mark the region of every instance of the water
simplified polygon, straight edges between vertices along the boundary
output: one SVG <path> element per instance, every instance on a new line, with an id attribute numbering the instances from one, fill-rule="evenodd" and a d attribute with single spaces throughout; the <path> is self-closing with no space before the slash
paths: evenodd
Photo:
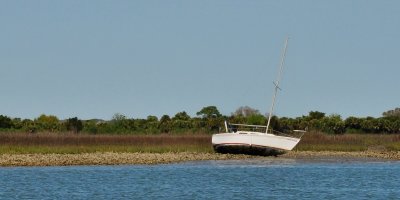
<path id="1" fill-rule="evenodd" d="M 148 166 L 140 165 L 116 166 L 82 166 L 60 167 L 22 167 L 0 168 L 0 199 L 353 199 L 400 199 L 400 162 L 381 161 L 377 162 L 365 161 L 311 161 L 275 158 L 267 158 L 262 160 L 228 161 L 207 161 Z"/>

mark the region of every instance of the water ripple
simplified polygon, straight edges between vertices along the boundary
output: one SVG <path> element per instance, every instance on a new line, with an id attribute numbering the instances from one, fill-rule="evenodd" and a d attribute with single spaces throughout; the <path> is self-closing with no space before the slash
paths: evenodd
<path id="1" fill-rule="evenodd" d="M 124 166 L 80 166 L 58 167 L 18 167 L 0 168 L 0 199 L 229 199 L 345 199 L 396 199 L 400 197 L 400 190 L 399 176 L 400 162 L 306 162 L 302 160 L 265 158 L 254 160 L 202 161 L 177 164 L 169 164 L 149 166 L 142 165 Z"/>

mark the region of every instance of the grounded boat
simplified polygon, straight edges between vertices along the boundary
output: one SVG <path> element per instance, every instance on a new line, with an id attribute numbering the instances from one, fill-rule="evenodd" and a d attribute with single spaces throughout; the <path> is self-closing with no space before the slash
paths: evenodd
<path id="1" fill-rule="evenodd" d="M 225 122 L 226 133 L 212 134 L 212 144 L 215 151 L 219 153 L 251 154 L 252 155 L 277 156 L 293 149 L 300 141 L 305 132 L 301 130 L 295 130 L 290 135 L 278 132 L 270 129 L 270 123 L 272 115 L 274 109 L 275 101 L 280 81 L 285 59 L 288 41 L 288 37 L 285 41 L 277 79 L 274 83 L 274 93 L 271 108 L 269 114 L 268 121 L 266 126 L 260 125 L 232 124 Z"/>
<path id="2" fill-rule="evenodd" d="M 305 131 L 299 130 L 294 130 L 292 134 L 286 134 L 271 130 L 267 132 L 256 131 L 256 129 L 266 129 L 266 126 L 249 125 L 241 124 L 226 124 L 227 129 L 226 133 L 213 134 L 212 138 L 212 142 L 214 150 L 219 153 L 247 154 L 253 155 L 276 156 L 284 153 L 291 150 L 300 142 L 301 138 Z"/>

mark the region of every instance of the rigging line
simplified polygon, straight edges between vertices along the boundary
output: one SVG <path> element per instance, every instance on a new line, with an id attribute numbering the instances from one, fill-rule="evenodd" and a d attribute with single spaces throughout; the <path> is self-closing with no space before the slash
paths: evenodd
<path id="1" fill-rule="evenodd" d="M 279 87 L 280 79 L 281 81 L 281 76 L 283 71 L 283 67 L 285 62 L 285 58 L 287 49 L 288 41 L 289 37 L 287 37 L 285 41 L 284 47 L 281 58 L 280 67 L 279 67 L 277 79 L 274 83 L 275 87 L 274 88 L 274 93 L 272 101 L 272 104 L 270 110 L 267 125 L 266 132 L 267 134 L 269 129 L 270 123 L 270 122 L 274 108 L 276 98 L 278 89 L 280 89 Z"/>

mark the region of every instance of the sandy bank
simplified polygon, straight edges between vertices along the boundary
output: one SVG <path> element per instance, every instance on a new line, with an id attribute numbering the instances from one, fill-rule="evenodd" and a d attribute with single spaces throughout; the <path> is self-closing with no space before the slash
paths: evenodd
<path id="1" fill-rule="evenodd" d="M 216 160 L 239 159 L 251 158 L 253 156 L 243 155 L 220 154 L 208 153 L 189 153 L 185 152 L 181 153 L 115 153 L 109 152 L 107 153 L 94 153 L 72 154 L 4 154 L 0 155 L 0 166 L 56 166 L 79 165 L 107 165 L 130 164 L 155 164 L 172 163 L 185 161 L 206 160 Z"/>
<path id="2" fill-rule="evenodd" d="M 262 159 L 266 157 L 242 155 L 208 153 L 149 153 L 110 153 L 94 153 L 72 154 L 4 154 L 0 155 L 0 166 L 57 166 L 80 165 L 108 165 L 131 164 L 160 164 L 181 162 L 185 161 L 206 160 L 230 160 L 253 159 Z M 388 151 L 376 152 L 372 151 L 356 152 L 342 152 L 322 151 L 318 152 L 306 151 L 292 151 L 280 156 L 280 158 L 301 159 L 309 160 L 316 159 L 329 159 L 334 161 L 360 159 L 372 158 L 375 159 L 381 159 L 400 160 L 400 152 L 394 151 Z"/>

